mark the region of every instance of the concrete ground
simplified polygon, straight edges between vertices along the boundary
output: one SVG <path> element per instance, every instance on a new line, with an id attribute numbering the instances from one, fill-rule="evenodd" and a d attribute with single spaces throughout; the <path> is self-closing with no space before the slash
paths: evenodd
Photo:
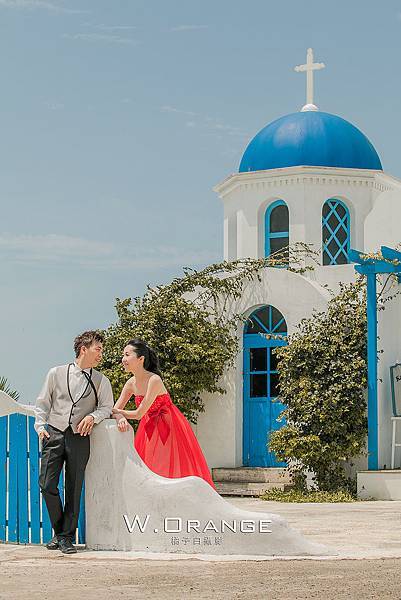
<path id="1" fill-rule="evenodd" d="M 298 599 L 385 598 L 401 600 L 401 502 L 361 502 L 348 504 L 292 504 L 265 502 L 257 499 L 235 498 L 229 501 L 242 508 L 266 512 L 275 512 L 286 518 L 289 524 L 310 539 L 331 547 L 338 553 L 337 558 L 311 559 L 236 559 L 229 557 L 208 559 L 203 557 L 148 555 L 118 552 L 90 552 L 83 550 L 76 555 L 66 556 L 57 551 L 50 552 L 40 546 L 0 545 L 0 600 L 64 598 L 68 600 L 78 596 L 86 600 L 103 600 L 110 596 L 130 598 L 170 600 L 185 598 Z"/>
<path id="2" fill-rule="evenodd" d="M 345 503 L 325 503 L 321 504 L 307 503 L 303 504 L 289 503 L 267 502 L 256 499 L 236 498 L 231 502 L 244 509 L 259 511 L 265 511 L 267 507 L 269 512 L 278 513 L 286 519 L 289 525 L 303 534 L 309 539 L 326 545 L 336 550 L 339 554 L 338 558 L 384 558 L 388 557 L 401 558 L 401 501 L 380 501 Z"/>

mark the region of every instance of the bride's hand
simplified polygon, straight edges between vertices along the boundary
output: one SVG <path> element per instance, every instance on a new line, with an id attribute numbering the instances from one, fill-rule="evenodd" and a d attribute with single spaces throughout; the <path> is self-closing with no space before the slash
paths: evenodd
<path id="1" fill-rule="evenodd" d="M 119 419 L 117 423 L 117 428 L 118 426 L 119 431 L 124 432 L 128 431 L 129 427 L 129 424 L 126 418 L 124 417 L 123 417 Z"/>

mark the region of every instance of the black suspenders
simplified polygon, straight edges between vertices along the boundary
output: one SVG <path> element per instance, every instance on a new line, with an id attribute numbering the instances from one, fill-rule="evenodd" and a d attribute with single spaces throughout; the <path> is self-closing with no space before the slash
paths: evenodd
<path id="1" fill-rule="evenodd" d="M 95 386 L 92 379 L 92 367 L 90 370 L 90 374 L 82 370 L 82 372 L 85 377 L 87 381 L 87 384 L 83 392 L 79 398 L 75 402 L 72 396 L 69 383 L 69 379 L 70 369 L 73 363 L 69 363 L 67 371 L 67 386 L 69 395 L 74 406 L 84 397 L 87 391 L 89 386 L 91 386 L 94 393 L 95 394 L 96 408 L 98 407 L 98 394 Z"/>
<path id="2" fill-rule="evenodd" d="M 92 388 L 95 395 L 96 407 L 97 409 L 98 405 L 98 394 L 95 386 L 92 379 L 92 369 L 91 369 L 89 374 L 84 371 L 82 371 L 89 384 Z M 87 385 L 84 392 L 84 394 L 86 390 L 88 386 Z"/>

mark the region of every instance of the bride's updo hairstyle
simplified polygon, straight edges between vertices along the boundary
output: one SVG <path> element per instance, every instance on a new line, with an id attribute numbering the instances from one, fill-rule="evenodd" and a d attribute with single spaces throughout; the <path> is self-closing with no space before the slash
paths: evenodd
<path id="1" fill-rule="evenodd" d="M 159 361 L 158 357 L 156 353 L 145 341 L 138 339 L 133 339 L 128 341 L 126 345 L 132 346 L 135 352 L 138 357 L 144 357 L 144 369 L 148 371 L 156 374 L 162 376 L 159 365 Z"/>

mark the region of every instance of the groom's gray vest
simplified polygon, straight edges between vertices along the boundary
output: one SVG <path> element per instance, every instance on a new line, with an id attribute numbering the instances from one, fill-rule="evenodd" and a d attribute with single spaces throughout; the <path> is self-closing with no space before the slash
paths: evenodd
<path id="1" fill-rule="evenodd" d="M 64 432 L 70 425 L 76 434 L 77 432 L 77 425 L 83 418 L 95 410 L 97 403 L 97 396 L 103 375 L 98 371 L 92 369 L 92 374 L 91 379 L 93 386 L 89 381 L 83 396 L 80 398 L 73 398 L 73 402 L 70 395 L 67 381 L 68 365 L 56 367 L 54 379 L 54 388 L 51 396 L 51 408 L 47 420 L 48 424 Z"/>

